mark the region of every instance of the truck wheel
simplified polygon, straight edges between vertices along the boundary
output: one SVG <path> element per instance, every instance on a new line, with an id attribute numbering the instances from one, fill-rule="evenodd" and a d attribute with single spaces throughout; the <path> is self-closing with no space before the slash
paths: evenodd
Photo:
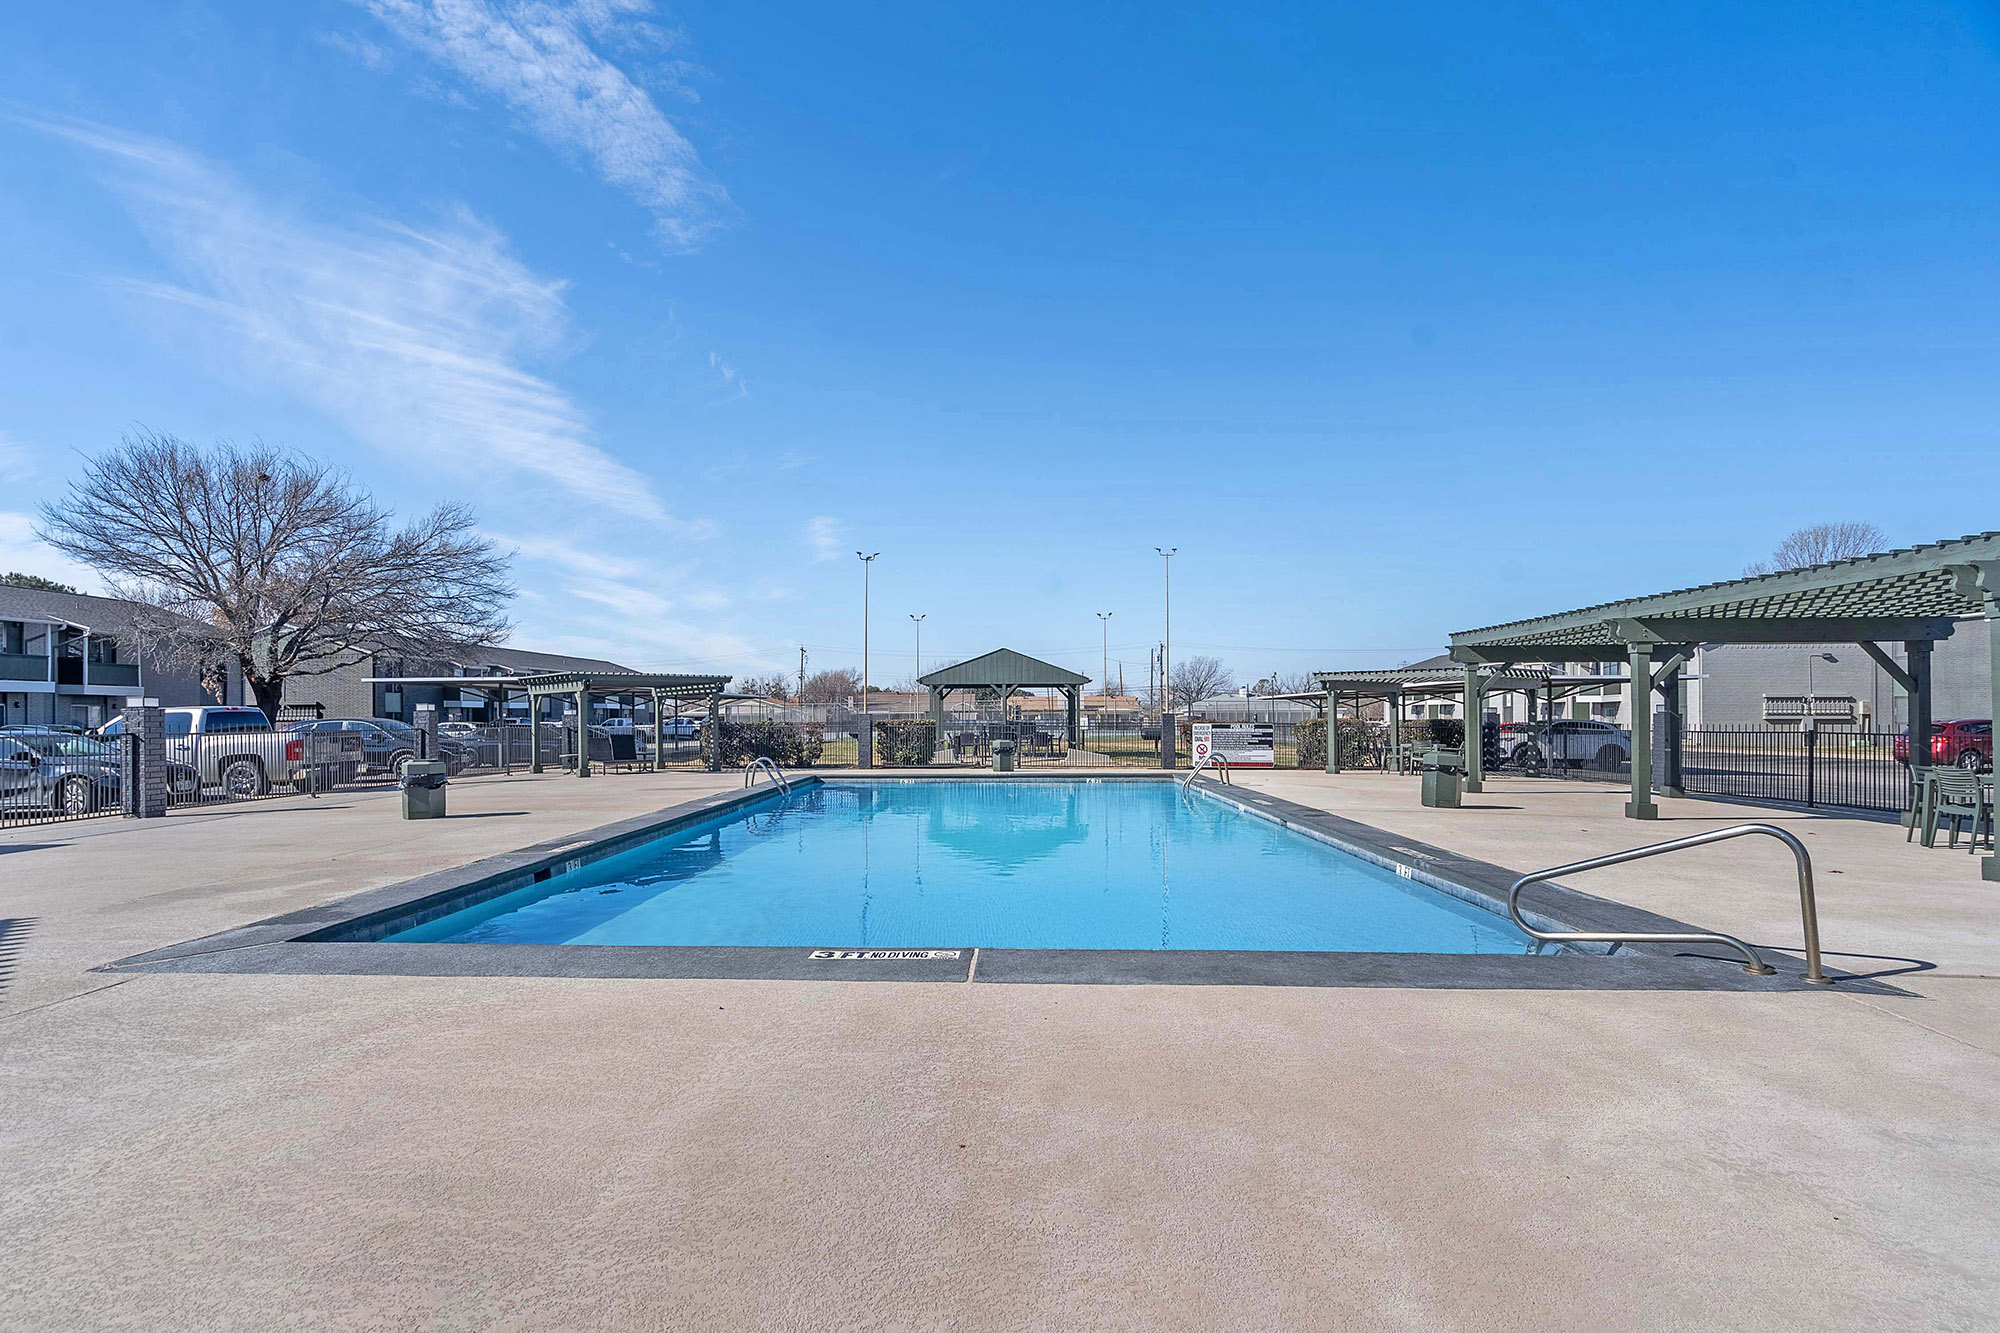
<path id="1" fill-rule="evenodd" d="M 57 813 L 68 815 L 81 815 L 90 813 L 95 809 L 97 801 L 96 785 L 88 778 L 72 776 L 61 779 L 53 793 L 52 808 Z"/>
<path id="2" fill-rule="evenodd" d="M 1595 758 L 1596 766 L 1602 771 L 1612 771 L 1619 767 L 1626 759 L 1625 753 L 1615 746 L 1605 746 L 1599 750 Z"/>
<path id="3" fill-rule="evenodd" d="M 406 761 L 414 759 L 414 753 L 406 749 L 393 751 L 389 758 L 387 764 L 387 771 L 392 776 L 400 776 L 401 765 Z"/>
<path id="4" fill-rule="evenodd" d="M 227 761 L 223 767 L 220 775 L 221 785 L 228 796 L 233 799 L 245 799 L 264 796 L 268 790 L 268 782 L 262 764 L 255 758 L 245 757 Z"/>
<path id="5" fill-rule="evenodd" d="M 1984 767 L 1984 760 L 1977 750 L 1968 747 L 1960 753 L 1957 759 L 1957 766 L 1962 769 L 1973 772 L 1981 771 Z"/>

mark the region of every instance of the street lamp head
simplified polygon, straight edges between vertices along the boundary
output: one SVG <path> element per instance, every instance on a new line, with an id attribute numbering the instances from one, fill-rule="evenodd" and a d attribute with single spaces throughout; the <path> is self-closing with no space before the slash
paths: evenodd
<path id="1" fill-rule="evenodd" d="M 1816 655 L 1817 659 L 1832 663 L 1837 663 L 1840 659 L 1830 652 L 1822 652 Z"/>
<path id="2" fill-rule="evenodd" d="M 880 552 L 869 554 L 864 554 L 857 550 L 857 557 L 865 563 L 871 561 L 879 556 Z"/>
<path id="3" fill-rule="evenodd" d="M 1164 548 L 1156 546 L 1156 551 L 1164 557 L 1170 558 L 1177 553 L 1178 548 Z"/>

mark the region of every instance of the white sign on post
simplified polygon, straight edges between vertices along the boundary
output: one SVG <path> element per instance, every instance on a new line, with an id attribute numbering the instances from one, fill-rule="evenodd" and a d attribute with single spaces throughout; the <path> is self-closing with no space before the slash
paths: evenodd
<path id="1" fill-rule="evenodd" d="M 1214 753 L 1232 768 L 1271 768 L 1275 766 L 1274 728 L 1267 724 L 1215 724 L 1210 727 L 1208 739 Z M 1198 730 L 1208 724 L 1197 724 Z"/>
<path id="2" fill-rule="evenodd" d="M 1192 762 L 1194 767 L 1199 768 L 1210 756 L 1213 749 L 1212 740 L 1213 728 L 1210 722 L 1193 722 L 1192 727 Z"/>

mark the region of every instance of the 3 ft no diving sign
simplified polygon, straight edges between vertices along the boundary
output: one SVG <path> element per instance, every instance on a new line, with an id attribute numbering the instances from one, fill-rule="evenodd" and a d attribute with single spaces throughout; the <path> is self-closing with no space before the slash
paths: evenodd
<path id="1" fill-rule="evenodd" d="M 927 949 L 872 950 L 820 949 L 811 951 L 807 957 L 817 960 L 848 961 L 901 961 L 924 960 L 955 960 L 962 956 L 962 950 Z"/>

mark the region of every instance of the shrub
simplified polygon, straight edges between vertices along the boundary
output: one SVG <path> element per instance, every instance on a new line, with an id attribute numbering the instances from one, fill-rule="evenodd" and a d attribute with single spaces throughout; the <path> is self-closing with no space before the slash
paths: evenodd
<path id="1" fill-rule="evenodd" d="M 1403 721 L 1401 729 L 1403 742 L 1422 748 L 1432 746 L 1447 748 L 1459 748 L 1463 746 L 1465 733 L 1463 720 L 1454 718 L 1428 718 Z"/>
<path id="2" fill-rule="evenodd" d="M 936 728 L 931 720 L 878 720 L 874 725 L 874 761 L 881 766 L 920 766 L 932 764 L 936 749 Z"/>
<path id="3" fill-rule="evenodd" d="M 1359 720 L 1344 717 L 1339 723 L 1343 766 L 1357 768 L 1374 766 L 1379 763 L 1382 729 Z M 1302 769 L 1323 769 L 1326 761 L 1325 737 L 1326 725 L 1324 718 L 1315 718 L 1296 723 L 1293 730 L 1297 766 Z"/>
<path id="4" fill-rule="evenodd" d="M 775 720 L 745 721 L 720 720 L 721 768 L 743 767 L 758 758 L 768 758 L 782 767 L 809 767 L 819 759 L 823 746 L 820 728 L 812 725 L 797 725 Z M 704 724 L 702 740 L 702 755 L 705 763 L 709 761 L 714 745 L 713 728 Z"/>

